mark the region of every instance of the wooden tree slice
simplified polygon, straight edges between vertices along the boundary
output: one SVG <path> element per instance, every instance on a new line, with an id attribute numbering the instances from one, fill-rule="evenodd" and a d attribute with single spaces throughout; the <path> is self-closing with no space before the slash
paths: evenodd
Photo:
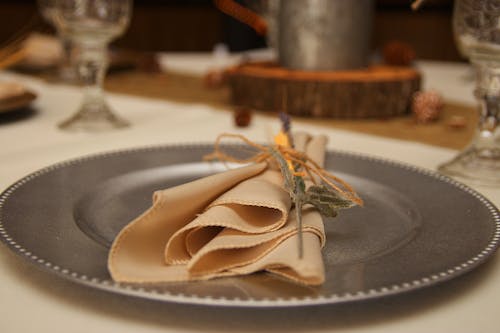
<path id="1" fill-rule="evenodd" d="M 420 74 L 412 67 L 375 66 L 358 70 L 320 72 L 289 70 L 272 63 L 248 63 L 227 70 L 231 92 L 231 98 L 234 105 L 265 111 L 285 110 L 292 115 L 316 117 L 351 118 L 387 117 L 405 114 L 410 110 L 411 99 L 413 94 L 420 89 Z"/>

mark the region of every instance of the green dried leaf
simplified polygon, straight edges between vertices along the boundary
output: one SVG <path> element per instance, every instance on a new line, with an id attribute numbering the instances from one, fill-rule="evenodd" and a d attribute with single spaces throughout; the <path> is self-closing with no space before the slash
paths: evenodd
<path id="1" fill-rule="evenodd" d="M 294 176 L 295 190 L 296 194 L 300 196 L 301 196 L 305 193 L 306 189 L 306 186 L 304 180 L 301 176 Z"/>
<path id="2" fill-rule="evenodd" d="M 288 166 L 288 164 L 286 160 L 280 152 L 274 149 L 270 149 L 271 154 L 278 163 L 281 173 L 284 179 L 284 184 L 286 189 L 289 193 L 293 193 L 295 190 L 296 186 L 294 177 L 291 171 Z"/>
<path id="3" fill-rule="evenodd" d="M 328 217 L 335 217 L 339 209 L 344 209 L 349 208 L 355 206 L 355 203 L 350 200 L 343 197 L 340 194 L 330 187 L 325 185 L 314 185 L 309 188 L 305 194 L 305 202 L 311 204 L 316 207 L 323 216 Z"/>

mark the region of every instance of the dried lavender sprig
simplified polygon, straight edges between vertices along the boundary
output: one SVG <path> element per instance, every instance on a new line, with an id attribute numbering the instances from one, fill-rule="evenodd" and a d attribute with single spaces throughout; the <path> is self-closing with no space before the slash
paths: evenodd
<path id="1" fill-rule="evenodd" d="M 291 128 L 291 121 L 290 117 L 286 112 L 282 111 L 280 111 L 279 114 L 279 118 L 282 124 L 282 128 L 283 132 L 288 133 L 290 132 Z"/>
<path id="2" fill-rule="evenodd" d="M 292 135 L 291 134 L 291 119 L 289 115 L 285 112 L 280 110 L 279 114 L 279 118 L 281 122 L 282 126 L 282 131 L 287 135 L 291 148 L 294 148 L 294 144 Z"/>

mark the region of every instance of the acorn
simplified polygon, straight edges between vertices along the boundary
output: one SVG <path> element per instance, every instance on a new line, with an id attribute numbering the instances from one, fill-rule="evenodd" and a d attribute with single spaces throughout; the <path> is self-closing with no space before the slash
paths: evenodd
<path id="1" fill-rule="evenodd" d="M 234 122 L 237 127 L 246 127 L 250 125 L 252 117 L 252 112 L 249 108 L 243 107 L 239 107 L 234 110 Z"/>

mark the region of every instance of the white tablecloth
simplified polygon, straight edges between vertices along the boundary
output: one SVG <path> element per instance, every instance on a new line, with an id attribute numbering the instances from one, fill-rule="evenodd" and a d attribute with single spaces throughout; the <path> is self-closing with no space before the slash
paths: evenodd
<path id="1" fill-rule="evenodd" d="M 273 330 L 279 332 L 329 332 L 333 331 L 366 332 L 499 332 L 498 310 L 500 306 L 500 260 L 498 255 L 471 273 L 441 285 L 405 295 L 352 304 L 286 309 L 254 309 L 214 308 L 154 302 L 116 295 L 80 286 L 40 271 L 0 246 L 0 332 L 196 332 L 257 332 Z M 130 128 L 101 134 L 69 133 L 58 130 L 54 125 L 74 111 L 80 101 L 80 90 L 68 86 L 47 84 L 37 80 L 8 73 L 0 73 L 0 79 L 14 79 L 22 81 L 40 95 L 34 104 L 37 111 L 33 116 L 7 123 L 0 123 L 0 191 L 32 171 L 56 162 L 93 153 L 132 147 L 182 142 L 212 142 L 219 132 L 238 132 L 256 140 L 267 140 L 279 127 L 277 120 L 266 117 L 255 117 L 250 127 L 242 129 L 234 127 L 230 113 L 201 105 L 190 105 L 119 95 L 109 95 L 110 105 L 133 124 Z M 296 120 L 294 128 L 325 133 L 330 137 L 329 147 L 380 156 L 431 169 L 454 155 L 455 151 L 427 145 L 305 125 Z M 473 102 L 468 67 L 464 65 L 426 62 L 419 65 L 425 75 L 425 87 L 439 90 L 448 99 L 469 103 Z M 475 188 L 496 204 L 500 206 L 500 188 Z M 177 58 L 180 69 L 186 63 L 186 58 L 171 55 L 167 66 L 174 69 Z M 198 70 L 203 71 L 205 65 L 199 65 Z"/>

